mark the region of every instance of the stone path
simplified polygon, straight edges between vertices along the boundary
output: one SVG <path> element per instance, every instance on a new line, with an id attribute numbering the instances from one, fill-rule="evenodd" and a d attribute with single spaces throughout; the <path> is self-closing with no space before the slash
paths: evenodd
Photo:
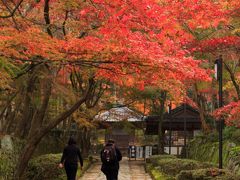
<path id="1" fill-rule="evenodd" d="M 123 159 L 120 163 L 120 169 L 119 173 L 118 180 L 152 180 L 152 178 L 146 173 L 145 172 L 144 165 L 144 161 L 128 161 L 128 159 L 127 158 L 123 158 Z M 85 174 L 78 180 L 106 180 L 105 176 L 104 175 L 100 170 L 101 163 L 99 162 L 97 162 L 89 168 Z"/>

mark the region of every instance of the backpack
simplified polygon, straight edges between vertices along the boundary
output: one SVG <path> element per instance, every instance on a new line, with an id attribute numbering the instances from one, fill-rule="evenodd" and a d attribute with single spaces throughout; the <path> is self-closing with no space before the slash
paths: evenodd
<path id="1" fill-rule="evenodd" d="M 108 145 L 104 147 L 102 154 L 102 159 L 104 163 L 113 163 L 117 161 L 116 151 L 113 145 Z"/>

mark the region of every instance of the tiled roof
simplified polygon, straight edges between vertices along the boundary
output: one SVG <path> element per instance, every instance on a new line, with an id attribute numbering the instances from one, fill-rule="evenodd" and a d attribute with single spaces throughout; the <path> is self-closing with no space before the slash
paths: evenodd
<path id="1" fill-rule="evenodd" d="M 116 122 L 125 121 L 132 122 L 143 121 L 143 116 L 140 114 L 132 110 L 127 107 L 115 107 L 117 108 L 112 108 L 109 110 L 99 114 L 95 116 L 95 120 L 103 121 L 108 122 Z"/>

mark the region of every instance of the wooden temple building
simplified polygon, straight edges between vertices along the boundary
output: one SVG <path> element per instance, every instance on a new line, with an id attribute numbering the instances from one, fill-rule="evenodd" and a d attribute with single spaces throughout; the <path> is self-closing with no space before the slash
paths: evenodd
<path id="1" fill-rule="evenodd" d="M 145 125 L 144 117 L 140 114 L 126 107 L 116 107 L 102 113 L 95 117 L 95 119 L 100 120 L 101 124 L 99 128 L 107 130 L 105 132 L 105 142 L 109 139 L 114 139 L 116 143 L 116 144 L 123 154 L 123 155 L 127 155 L 129 145 L 137 143 L 136 132 L 137 129 L 144 129 Z M 128 128 L 125 127 L 128 126 Z"/>
<path id="2" fill-rule="evenodd" d="M 128 149 L 129 145 L 141 146 L 145 146 L 145 145 L 137 143 L 135 135 L 136 135 L 136 130 L 139 129 L 145 130 L 145 135 L 158 135 L 159 116 L 143 116 L 133 111 L 126 107 L 121 107 L 119 108 L 113 108 L 95 117 L 99 119 L 101 122 L 102 129 L 105 129 L 105 140 L 111 139 L 115 139 L 117 146 L 122 150 L 123 154 L 127 154 Z M 166 153 L 185 156 L 186 154 L 186 148 L 188 141 L 194 137 L 201 129 L 201 124 L 199 112 L 197 110 L 186 104 L 183 104 L 171 110 L 170 113 L 165 113 L 163 118 L 162 131 L 164 135 L 164 148 Z M 133 126 L 127 130 L 124 127 L 123 123 L 128 123 Z"/>
<path id="3" fill-rule="evenodd" d="M 197 110 L 186 104 L 182 104 L 182 105 L 170 111 L 170 113 L 165 113 L 164 116 L 163 120 L 162 129 L 163 132 L 165 137 L 164 142 L 165 143 L 164 148 L 166 153 L 172 154 L 179 155 L 182 153 L 183 156 L 186 156 L 186 146 L 189 140 L 193 138 L 201 129 L 201 123 L 199 113 Z M 148 116 L 145 118 L 146 124 L 146 129 L 145 134 L 148 135 L 158 135 L 159 116 Z M 184 152 L 181 151 L 184 150 Z"/>

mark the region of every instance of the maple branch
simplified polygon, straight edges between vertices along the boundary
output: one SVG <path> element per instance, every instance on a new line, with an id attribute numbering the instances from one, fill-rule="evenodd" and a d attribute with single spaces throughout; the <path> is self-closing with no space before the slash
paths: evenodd
<path id="1" fill-rule="evenodd" d="M 129 102 L 122 104 L 114 106 L 117 108 L 125 107 L 128 107 L 132 104 L 136 102 L 137 98 L 134 99 Z"/>
<path id="2" fill-rule="evenodd" d="M 17 79 L 23 75 L 25 75 L 26 74 L 37 66 L 43 63 L 41 62 L 37 62 L 39 63 L 32 63 L 28 65 L 26 69 L 21 69 L 24 70 L 19 73 L 14 77 L 11 79 Z"/>
<path id="3" fill-rule="evenodd" d="M 90 97 L 92 98 L 87 99 L 85 103 L 87 107 L 88 108 L 92 108 L 96 106 L 96 105 L 99 101 L 99 99 L 100 99 L 107 88 L 106 87 L 104 88 L 102 87 L 103 81 L 97 82 L 94 81 L 94 86 L 91 92 L 91 96 Z"/>
<path id="4" fill-rule="evenodd" d="M 68 19 L 68 15 L 69 11 L 68 10 L 65 12 L 65 16 L 62 26 L 62 28 L 64 36 L 66 36 L 66 31 L 65 27 L 67 19 Z"/>
<path id="5" fill-rule="evenodd" d="M 18 9 L 19 16 L 23 19 L 28 21 L 37 25 L 42 26 L 46 25 L 46 23 L 41 22 L 34 19 L 27 18 L 27 14 L 33 9 L 34 9 L 34 6 L 30 6 L 25 12 L 24 16 L 23 13 Z M 60 30 L 61 28 L 56 26 L 56 25 L 51 24 L 51 27 L 53 27 Z M 37 4 L 41 1 L 37 2 L 35 3 Z M 14 3 L 13 1 L 12 3 Z"/>
<path id="6" fill-rule="evenodd" d="M 87 67 L 93 67 L 101 69 L 104 69 L 114 73 L 117 73 L 116 71 L 110 68 L 104 67 L 100 67 L 101 64 L 123 64 L 126 66 L 135 65 L 143 67 L 151 67 L 151 65 L 147 64 L 143 64 L 143 63 L 138 61 L 122 62 L 116 62 L 108 60 L 104 61 L 100 60 L 96 61 L 86 60 L 77 60 L 73 61 L 69 60 L 65 60 L 64 62 L 56 60 L 40 59 L 40 60 L 35 58 L 30 59 L 26 59 L 12 56 L 7 57 L 11 62 L 12 59 L 13 60 L 19 60 L 23 62 L 36 63 L 55 63 L 59 62 L 59 65 L 75 65 Z M 128 74 L 132 74 L 135 72 L 124 73 L 120 73 L 118 72 L 118 74 L 126 75 Z M 6 56 L 0 53 L 0 56 L 2 56 L 6 57 Z"/>
<path id="7" fill-rule="evenodd" d="M 83 92 L 84 91 L 83 84 L 83 80 L 80 74 L 80 73 L 77 72 L 75 68 L 74 68 L 70 75 L 70 78 L 72 86 L 75 91 L 79 91 Z"/>
<path id="8" fill-rule="evenodd" d="M 75 63 L 73 63 L 73 65 L 77 65 L 87 67 L 94 67 L 99 69 L 103 69 L 111 72 L 116 73 L 113 69 L 105 67 L 99 67 L 99 65 L 90 64 L 84 63 L 79 64 Z M 72 64 L 71 62 L 70 64 Z M 122 74 L 123 76 L 123 73 Z"/>
<path id="9" fill-rule="evenodd" d="M 232 17 L 233 16 L 237 16 L 238 17 L 240 12 L 240 8 L 236 8 L 238 9 L 233 9 L 235 10 L 231 12 Z"/>
<path id="10" fill-rule="evenodd" d="M 99 65 L 104 64 L 116 64 L 114 65 L 122 64 L 129 67 L 131 65 L 135 65 L 143 67 L 151 67 L 151 65 L 138 61 L 120 62 L 116 62 L 109 60 L 94 60 L 96 61 L 86 60 L 83 59 L 71 61 L 66 59 L 64 62 L 57 60 L 42 59 L 41 57 L 37 56 L 36 57 L 31 59 L 27 59 L 11 56 L 9 57 L 8 57 L 10 61 L 15 59 L 19 60 L 23 62 L 36 63 L 57 63 L 63 65 L 73 65 L 87 67 L 92 67 L 106 70 L 115 74 L 124 75 L 133 74 L 135 73 L 134 70 L 131 72 L 126 73 L 120 72 L 116 72 L 115 69 L 114 69 L 107 67 L 103 67 Z M 2 56 L 7 57 L 1 54 L 0 52 L 0 56 Z"/>
<path id="11" fill-rule="evenodd" d="M 13 16 L 14 16 L 14 14 L 19 7 L 23 1 L 24 0 L 20 0 L 19 2 L 12 11 L 12 13 L 11 11 L 9 15 L 1 16 L 0 17 L 1 18 L 9 18 Z M 6 7 L 9 9 L 7 6 Z M 2 2 L 3 2 L 3 1 L 2 0 Z M 4 2 L 4 4 L 5 4 L 5 3 Z"/>
<path id="12" fill-rule="evenodd" d="M 240 99 L 240 88 L 237 82 L 236 83 L 236 79 L 234 75 L 234 72 L 232 72 L 229 66 L 229 65 L 224 62 L 223 61 L 226 70 L 227 70 L 230 76 L 232 82 L 234 86 L 237 93 L 238 99 Z"/>
<path id="13" fill-rule="evenodd" d="M 100 67 L 101 64 L 116 64 L 114 65 L 120 64 L 124 64 L 128 66 L 132 64 L 135 64 L 133 63 L 116 62 L 103 62 L 105 61 L 99 62 L 101 61 L 97 62 L 93 62 L 89 61 L 85 62 L 84 61 L 82 62 L 77 63 L 79 62 L 69 62 L 68 64 L 72 65 L 76 65 L 88 67 L 96 67 L 96 68 L 108 70 L 116 73 L 115 71 L 110 68 L 104 67 Z M 124 74 L 123 72 L 122 74 Z"/>
<path id="14" fill-rule="evenodd" d="M 145 67 L 149 67 L 151 66 L 145 63 L 144 65 L 143 62 L 139 61 L 135 60 L 137 61 L 131 61 L 131 60 L 124 62 L 118 61 L 118 62 L 110 60 L 96 60 L 96 58 L 93 62 L 93 60 L 77 59 L 78 60 L 70 61 L 72 60 L 66 61 L 71 64 L 77 63 L 76 64 L 86 63 L 85 64 L 89 63 L 90 64 L 97 64 L 95 65 L 100 64 L 124 64 L 128 65 L 133 64 Z M 70 54 L 74 54 L 76 53 L 72 53 Z"/>
<path id="15" fill-rule="evenodd" d="M 12 18 L 13 23 L 15 26 L 15 27 L 19 32 L 20 30 L 16 21 L 14 17 L 15 16 L 10 17 Z M 11 10 L 7 3 L 2 0 L 3 4 L 5 5 L 9 12 L 11 12 Z M 17 5 L 15 3 L 11 1 L 15 6 Z M 19 9 L 18 10 L 19 12 Z"/>
<path id="16" fill-rule="evenodd" d="M 92 0 L 89 0 L 92 5 L 98 10 L 97 6 L 96 6 Z"/>
<path id="17" fill-rule="evenodd" d="M 44 17 L 47 27 L 46 26 L 47 32 L 51 37 L 53 37 L 53 35 L 50 28 L 50 24 L 49 9 L 49 1 L 51 0 L 45 0 L 44 9 Z"/>
<path id="18" fill-rule="evenodd" d="M 188 23 L 183 22 L 182 25 L 183 23 L 183 27 L 185 27 L 187 31 L 188 31 L 195 37 L 199 40 L 200 40 L 196 34 L 187 24 Z"/>

